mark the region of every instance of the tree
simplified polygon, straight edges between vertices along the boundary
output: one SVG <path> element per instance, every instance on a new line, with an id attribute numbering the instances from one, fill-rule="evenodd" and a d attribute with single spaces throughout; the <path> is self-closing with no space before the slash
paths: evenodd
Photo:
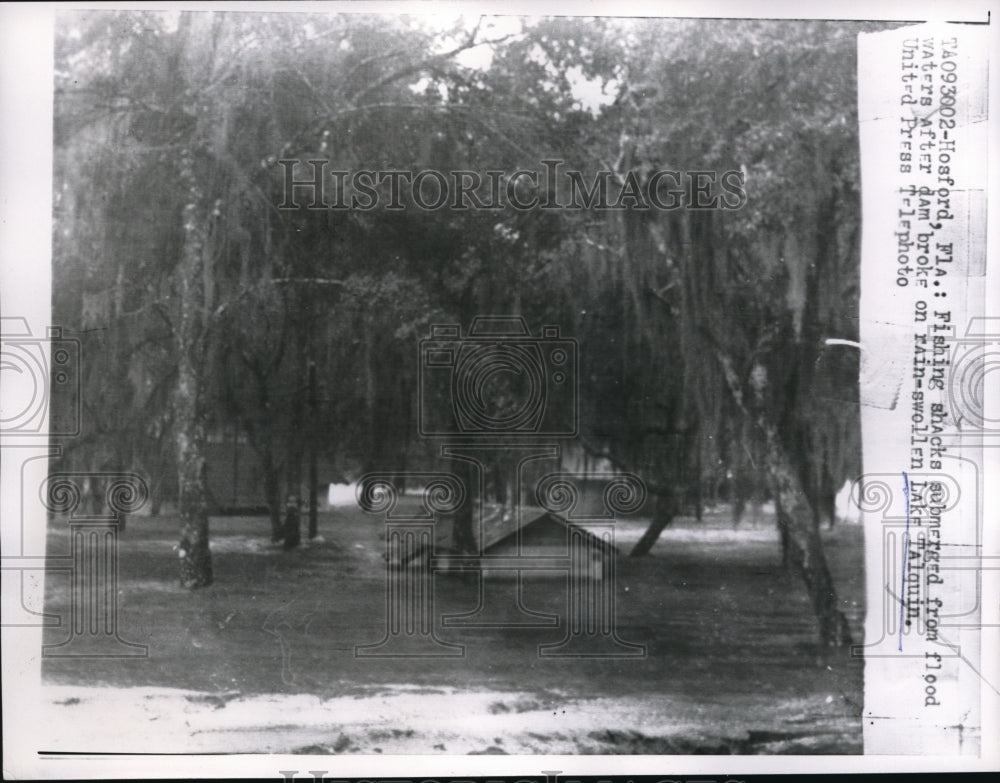
<path id="1" fill-rule="evenodd" d="M 853 80 L 854 29 L 811 23 L 525 19 L 515 34 L 495 32 L 485 18 L 439 30 L 405 18 L 356 15 L 95 13 L 72 15 L 59 40 L 57 100 L 57 280 L 84 280 L 85 301 L 76 301 L 60 283 L 58 308 L 85 323 L 114 323 L 108 358 L 95 358 L 91 383 L 106 382 L 124 415 L 93 426 L 86 443 L 126 444 L 113 459 L 157 462 L 172 429 L 173 451 L 188 584 L 209 583 L 208 504 L 201 468 L 207 430 L 240 426 L 264 466 L 272 537 L 280 537 L 283 497 L 300 492 L 306 444 L 350 473 L 396 470 L 438 455 L 415 435 L 418 340 L 433 322 L 469 326 L 476 315 L 521 314 L 533 325 L 555 323 L 581 342 L 580 431 L 587 452 L 643 477 L 654 499 L 652 523 L 632 554 L 646 554 L 677 513 L 702 510 L 704 489 L 727 472 L 755 473 L 771 486 L 789 555 L 813 599 L 824 642 L 845 639 L 817 528 L 833 484 L 857 468 L 858 412 L 826 401 L 849 397 L 857 378 L 818 375 L 823 338 L 856 336 L 858 202 Z M 519 183 L 521 196 L 540 198 L 530 210 L 423 210 L 407 195 L 401 209 L 311 209 L 303 187 L 288 210 L 287 165 L 292 161 L 324 160 L 330 170 L 471 171 L 538 169 L 554 162 L 583 173 L 587 186 L 605 176 L 612 194 L 631 181 L 645 187 L 656 170 L 699 171 L 740 172 L 750 198 L 733 210 L 545 209 L 546 183 Z M 507 457 L 487 466 L 496 499 L 510 503 Z M 488 69 L 463 64 L 463 55 L 481 45 L 493 54 Z M 471 548 L 471 515 L 454 526 L 458 548 Z M 579 93 L 584 82 L 607 96 L 601 105 L 584 106 Z M 326 403 L 311 404 L 307 374 L 312 366 Z M 745 454 L 760 464 L 746 472 Z M 308 165 L 292 174 L 309 180 Z"/>
<path id="2" fill-rule="evenodd" d="M 393 263 L 409 240 L 389 221 L 330 215 L 325 225 L 300 212 L 276 210 L 284 183 L 273 165 L 278 156 L 324 152 L 333 127 L 360 135 L 359 143 L 344 147 L 348 163 L 363 160 L 369 138 L 380 152 L 411 147 L 412 132 L 402 127 L 393 143 L 385 117 L 428 108 L 421 127 L 430 129 L 438 97 L 415 98 L 409 86 L 427 72 L 443 69 L 454 54 L 478 43 L 475 29 L 443 51 L 435 44 L 437 35 L 404 22 L 360 16 L 313 17 L 278 15 L 86 13 L 70 17 L 62 38 L 59 141 L 67 162 L 83 151 L 105 151 L 106 171 L 65 171 L 75 188 L 100 177 L 121 200 L 74 217 L 73 230 L 82 235 L 85 216 L 102 226 L 121 225 L 136 232 L 148 263 L 124 263 L 135 246 L 108 231 L 94 239 L 95 255 L 121 259 L 118 269 L 134 296 L 130 313 L 141 330 L 172 348 L 170 424 L 174 431 L 178 500 L 183 523 L 181 548 L 185 583 L 195 586 L 211 583 L 203 462 L 206 427 L 233 415 L 231 402 L 267 467 L 269 504 L 274 518 L 280 506 L 279 474 L 296 494 L 301 480 L 301 447 L 307 428 L 305 370 L 325 337 L 343 349 L 327 353 L 323 367 L 333 379 L 360 357 L 365 389 L 342 388 L 346 400 L 364 400 L 366 431 L 338 447 L 375 459 L 393 448 L 395 425 L 380 410 L 406 393 L 383 361 L 407 326 L 392 318 L 371 318 L 371 297 L 386 293 L 388 312 L 399 314 L 398 302 L 419 303 L 400 265 Z M 362 320 L 360 347 L 330 325 L 350 326 L 343 320 L 324 318 L 338 274 L 353 280 L 344 307 Z M 269 299 L 280 303 L 282 337 L 278 342 L 239 312 Z M 256 394 L 232 394 L 237 378 L 216 372 L 233 346 L 241 353 L 241 375 L 254 377 Z M 330 228 L 345 228 L 360 241 L 352 248 Z M 115 432 L 107 437 L 127 444 L 135 433 Z M 354 273 L 379 258 L 374 276 Z M 149 270 L 158 284 L 143 287 L 140 275 Z M 338 412 L 350 424 L 353 412 L 349 403 Z M 427 306 L 417 318 L 423 323 L 434 309 Z M 386 407 L 408 414 L 406 405 Z"/>
<path id="3" fill-rule="evenodd" d="M 649 164 L 685 170 L 684 161 L 697 161 L 698 170 L 742 171 L 753 196 L 742 210 L 666 213 L 651 229 L 660 246 L 645 253 L 640 262 L 672 270 L 658 299 L 677 319 L 686 398 L 694 402 L 703 439 L 735 430 L 728 421 L 749 420 L 747 449 L 762 454 L 792 566 L 800 573 L 814 603 L 822 642 L 836 645 L 849 640 L 819 541 L 817 507 L 822 491 L 814 443 L 829 435 L 830 419 L 814 415 L 821 404 L 812 375 L 824 336 L 853 333 L 848 302 L 857 302 L 857 187 L 852 85 L 853 31 L 842 27 L 756 22 L 711 23 L 666 21 L 635 29 L 634 51 L 657 54 L 630 62 L 618 108 L 628 137 L 635 138 L 635 157 Z M 649 288 L 647 274 L 630 275 L 636 289 Z M 846 391 L 857 379 L 850 377 L 836 379 Z M 855 410 L 847 431 L 858 427 Z"/>

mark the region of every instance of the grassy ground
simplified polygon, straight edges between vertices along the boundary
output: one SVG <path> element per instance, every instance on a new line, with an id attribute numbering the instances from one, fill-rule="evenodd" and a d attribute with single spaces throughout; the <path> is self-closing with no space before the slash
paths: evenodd
<path id="1" fill-rule="evenodd" d="M 440 614 L 471 611 L 477 605 L 478 582 L 448 574 L 434 577 L 438 638 L 465 647 L 462 658 L 356 658 L 354 646 L 377 642 L 385 635 L 384 531 L 378 519 L 345 507 L 320 515 L 321 542 L 287 553 L 268 544 L 264 517 L 212 519 L 215 586 L 189 594 L 177 585 L 176 519 L 131 519 L 120 543 L 119 634 L 126 640 L 148 645 L 148 658 L 44 660 L 42 677 L 50 686 L 49 710 L 63 749 L 356 753 L 861 753 L 862 663 L 848 652 L 817 649 L 815 623 L 802 585 L 781 571 L 773 526 L 733 528 L 726 515 L 709 515 L 701 524 L 682 519 L 661 538 L 649 557 L 617 563 L 617 627 L 620 638 L 646 646 L 646 657 L 609 659 L 539 657 L 537 645 L 561 641 L 565 632 L 566 583 L 558 576 L 538 577 L 524 585 L 524 607 L 563 617 L 563 628 L 441 628 Z M 825 535 L 828 559 L 857 643 L 861 641 L 863 586 L 861 529 L 845 526 Z M 56 574 L 46 582 L 46 611 L 68 615 L 69 579 Z M 498 597 L 513 585 L 502 580 L 489 584 L 487 613 L 510 620 L 517 614 Z M 623 550 L 643 532 L 641 521 L 618 523 Z M 54 524 L 49 539 L 50 554 L 68 551 L 66 530 Z M 45 642 L 61 642 L 67 631 L 50 628 Z"/>

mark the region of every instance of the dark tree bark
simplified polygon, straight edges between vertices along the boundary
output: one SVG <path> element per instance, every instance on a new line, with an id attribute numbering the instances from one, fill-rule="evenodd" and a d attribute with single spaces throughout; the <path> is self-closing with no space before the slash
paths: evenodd
<path id="1" fill-rule="evenodd" d="M 478 503 L 478 477 L 476 468 L 468 460 L 453 458 L 450 462 L 450 470 L 457 476 L 464 486 L 466 494 L 464 503 L 453 513 L 452 542 L 452 548 L 461 553 L 478 554 L 478 544 L 474 529 L 476 504 Z"/>
<path id="2" fill-rule="evenodd" d="M 316 435 L 314 429 L 317 425 L 318 419 L 318 392 L 316 368 L 315 362 L 310 361 L 308 368 L 308 381 L 309 407 L 311 423 L 309 437 L 308 514 L 308 536 L 310 540 L 316 538 L 318 534 L 318 475 Z"/>
<path id="3" fill-rule="evenodd" d="M 192 202 L 185 205 L 183 213 L 184 239 L 179 275 L 180 316 L 176 331 L 176 348 L 178 356 L 178 375 L 174 398 L 175 449 L 178 472 L 179 511 L 182 523 L 179 548 L 182 586 L 191 589 L 212 585 L 213 575 L 209 541 L 208 500 L 204 478 L 205 429 L 198 367 L 204 326 L 203 319 L 202 255 L 204 250 L 201 211 L 197 202 L 197 190 L 192 186 L 188 190 Z M 182 164 L 190 182 L 192 161 L 186 160 Z"/>
<path id="4" fill-rule="evenodd" d="M 779 531 L 781 535 L 784 563 L 804 581 L 818 624 L 821 645 L 840 646 L 853 643 L 846 619 L 839 609 L 836 591 L 824 553 L 812 506 L 804 489 L 800 475 L 790 454 L 779 436 L 778 430 L 762 410 L 750 411 L 745 403 L 743 390 L 730 358 L 718 350 L 717 355 L 731 393 L 740 410 L 753 421 L 765 445 L 765 465 L 774 498 Z M 805 455 L 797 455 L 801 460 Z"/>
<path id="5" fill-rule="evenodd" d="M 293 439 L 288 457 L 287 496 L 284 529 L 284 548 L 289 549 L 298 546 L 301 541 L 301 532 L 300 528 L 301 516 L 299 512 L 300 490 L 302 483 L 302 453 L 301 448 L 295 448 L 296 444 L 302 444 L 302 409 L 304 405 L 301 392 L 296 390 L 291 403 L 293 407 L 291 432 Z M 293 499 L 296 508 L 293 515 L 290 510 Z"/>
<path id="6" fill-rule="evenodd" d="M 629 557 L 641 557 L 649 553 L 664 529 L 668 527 L 677 514 L 679 501 L 677 493 L 666 485 L 647 481 L 645 483 L 647 491 L 652 498 L 653 512 L 652 520 L 643 535 L 630 552 Z M 617 470 L 638 475 L 637 471 L 623 459 L 607 450 L 601 450 L 584 440 L 582 444 L 586 455 L 590 457 L 596 457 L 609 461 Z M 668 463 L 661 461 L 642 473 L 646 475 L 655 474 L 675 477 L 675 471 L 679 470 L 675 461 L 673 467 Z M 670 434 L 684 436 L 688 435 L 682 426 L 670 430 Z"/>
<path id="7" fill-rule="evenodd" d="M 271 526 L 271 540 L 275 543 L 282 541 L 284 534 L 284 527 L 281 514 L 282 507 L 281 486 L 279 475 L 279 469 L 269 450 L 264 452 L 258 452 L 261 457 L 264 474 L 264 485 Z"/>
<path id="8" fill-rule="evenodd" d="M 824 554 L 818 526 L 814 524 L 812 510 L 785 451 L 778 446 L 772 455 L 770 469 L 775 492 L 775 507 L 784 550 L 784 562 L 803 579 L 809 594 L 818 623 L 821 644 L 831 646 L 851 645 L 852 641 L 845 616 L 838 608 L 837 595 Z"/>
<path id="9" fill-rule="evenodd" d="M 299 499 L 297 495 L 290 495 L 285 507 L 284 542 L 284 550 L 292 549 L 300 545 L 301 541 L 301 517 L 299 505 Z"/>
<path id="10" fill-rule="evenodd" d="M 648 554 L 664 529 L 671 523 L 675 515 L 675 505 L 672 498 L 657 497 L 654 501 L 653 518 L 651 523 L 642 536 L 630 552 L 630 557 L 640 557 Z"/>
<path id="11" fill-rule="evenodd" d="M 241 419 L 242 429 L 246 433 L 249 444 L 258 457 L 262 466 L 265 500 L 268 507 L 271 529 L 271 541 L 276 543 L 284 539 L 284 523 L 282 517 L 283 501 L 281 489 L 282 464 L 278 458 L 273 430 L 274 422 L 268 415 L 273 404 L 268 375 L 277 371 L 281 356 L 280 352 L 268 365 L 244 352 L 241 356 L 245 367 L 253 380 L 257 408 Z M 239 404 L 231 394 L 229 405 L 235 409 Z"/>

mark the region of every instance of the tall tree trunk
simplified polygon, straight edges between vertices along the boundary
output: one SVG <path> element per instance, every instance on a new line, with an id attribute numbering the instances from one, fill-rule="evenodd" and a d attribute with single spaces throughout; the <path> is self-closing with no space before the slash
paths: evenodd
<path id="1" fill-rule="evenodd" d="M 284 536 L 284 549 L 291 549 L 301 545 L 301 498 L 303 470 L 303 445 L 306 438 L 304 425 L 306 418 L 307 388 L 302 382 L 305 376 L 305 342 L 298 345 L 294 355 L 294 363 L 291 371 L 294 387 L 290 402 L 291 411 L 287 459 L 286 494 Z M 292 306 L 297 309 L 299 304 L 296 297 Z"/>
<path id="2" fill-rule="evenodd" d="M 717 355 L 733 399 L 745 416 L 750 417 L 763 437 L 766 467 L 774 497 L 778 527 L 781 537 L 784 563 L 802 578 L 808 592 L 818 624 L 820 641 L 823 645 L 840 646 L 852 643 L 846 618 L 839 609 L 836 591 L 823 550 L 818 526 L 799 473 L 775 426 L 761 409 L 751 413 L 744 401 L 743 390 L 730 357 L 717 348 Z"/>
<path id="3" fill-rule="evenodd" d="M 308 481 L 308 511 L 309 515 L 308 528 L 308 536 L 310 540 L 315 539 L 318 534 L 318 477 L 316 428 L 318 423 L 318 396 L 316 366 L 314 361 L 310 360 L 308 367 L 308 395 L 310 423 L 308 441 L 309 470 Z"/>
<path id="4" fill-rule="evenodd" d="M 675 514 L 675 504 L 673 499 L 660 496 L 654 500 L 653 518 L 651 523 L 642 536 L 630 552 L 630 557 L 640 557 L 648 554 L 664 529 L 671 523 Z"/>
<path id="5" fill-rule="evenodd" d="M 301 517 L 300 513 L 301 503 L 302 469 L 302 453 L 300 448 L 302 428 L 301 423 L 301 402 L 296 394 L 292 404 L 295 406 L 293 416 L 291 449 L 287 460 L 288 472 L 287 478 L 284 531 L 284 549 L 296 548 L 301 542 Z"/>
<path id="6" fill-rule="evenodd" d="M 823 550 L 819 529 L 803 489 L 785 450 L 769 436 L 771 450 L 769 466 L 775 494 L 775 507 L 784 550 L 783 557 L 786 564 L 803 579 L 810 597 L 819 627 L 820 640 L 823 645 L 838 646 L 852 643 L 846 619 L 838 607 L 836 591 Z"/>
<path id="7" fill-rule="evenodd" d="M 463 459 L 453 458 L 449 460 L 449 469 L 462 483 L 466 491 L 465 502 L 453 513 L 452 542 L 452 547 L 460 553 L 479 554 L 475 532 L 476 510 L 479 501 L 478 494 L 479 477 L 476 469 L 470 461 Z"/>
<path id="8" fill-rule="evenodd" d="M 178 358 L 178 377 L 174 398 L 175 450 L 178 473 L 179 510 L 182 523 L 179 546 L 181 586 L 191 589 L 210 585 L 214 579 L 209 544 L 208 502 L 204 476 L 204 448 L 206 436 L 202 409 L 199 370 L 199 357 L 204 326 L 203 317 L 202 274 L 203 234 L 196 187 L 189 187 L 190 202 L 185 206 L 183 214 L 184 234 L 179 280 L 180 316 L 176 331 L 176 347 Z M 193 181 L 192 162 L 188 160 L 182 164 L 189 180 Z"/>
<path id="9" fill-rule="evenodd" d="M 694 451 L 694 475 L 688 484 L 693 487 L 694 492 L 695 518 L 699 523 L 703 521 L 703 510 L 704 506 L 702 469 L 701 448 L 696 445 Z"/>
<path id="10" fill-rule="evenodd" d="M 243 430 L 262 467 L 265 498 L 268 508 L 271 527 L 271 540 L 274 544 L 284 539 L 284 525 L 282 517 L 283 503 L 281 492 L 281 482 L 282 466 L 277 454 L 274 418 L 268 415 L 272 408 L 272 400 L 268 372 L 277 373 L 278 357 L 268 370 L 260 363 L 252 361 L 244 354 L 244 361 L 253 378 L 256 397 L 257 412 L 242 419 Z"/>
<path id="11" fill-rule="evenodd" d="M 282 508 L 281 485 L 278 466 L 272 452 L 272 448 L 269 444 L 267 448 L 258 452 L 261 458 L 264 475 L 264 485 L 266 500 L 268 506 L 271 525 L 271 540 L 275 543 L 283 540 L 284 534 L 282 515 Z"/>

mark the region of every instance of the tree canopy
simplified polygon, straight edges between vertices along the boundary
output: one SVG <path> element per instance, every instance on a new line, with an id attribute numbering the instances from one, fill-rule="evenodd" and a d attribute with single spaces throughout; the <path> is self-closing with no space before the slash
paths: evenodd
<path id="1" fill-rule="evenodd" d="M 207 497 L 199 479 L 206 437 L 219 428 L 237 428 L 265 466 L 265 492 L 276 537 L 283 494 L 301 484 L 303 444 L 311 443 L 346 473 L 403 468 L 429 457 L 428 444 L 416 437 L 417 344 L 434 322 L 468 325 L 477 314 L 522 314 L 531 325 L 555 324 L 580 342 L 580 443 L 589 454 L 641 475 L 652 491 L 659 523 L 749 483 L 787 500 L 791 539 L 804 551 L 838 484 L 860 471 L 855 359 L 823 347 L 825 338 L 857 339 L 859 196 L 854 57 L 858 23 L 554 18 L 429 20 L 398 15 L 100 11 L 61 13 L 56 52 L 55 314 L 85 341 L 85 431 L 70 458 L 139 468 L 151 476 L 158 494 L 179 501 L 189 547 L 207 559 Z M 379 209 L 309 209 L 309 189 L 286 191 L 290 160 L 295 180 L 308 180 L 318 159 L 332 171 L 466 172 L 485 199 L 494 172 L 534 171 L 514 188 L 529 208 L 421 209 L 409 189 L 393 209 L 389 180 L 376 185 Z M 553 208 L 544 175 L 555 163 L 588 187 L 604 178 L 613 194 L 645 189 L 657 172 L 675 172 L 682 191 L 697 171 L 718 180 L 727 171 L 744 195 L 727 209 L 661 209 L 621 196 L 618 207 Z M 308 366 L 315 366 L 324 402 L 309 409 Z M 342 198 L 360 195 L 347 177 Z"/>

